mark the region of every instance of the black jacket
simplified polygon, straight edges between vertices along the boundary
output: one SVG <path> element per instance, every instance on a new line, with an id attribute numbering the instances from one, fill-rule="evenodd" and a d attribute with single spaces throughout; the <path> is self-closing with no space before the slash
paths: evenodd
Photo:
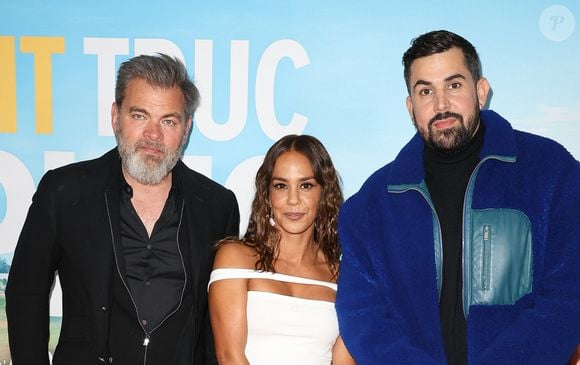
<path id="1" fill-rule="evenodd" d="M 113 245 L 120 242 L 120 160 L 117 150 L 113 149 L 98 159 L 76 163 L 47 172 L 40 182 L 18 241 L 6 290 L 6 307 L 11 355 L 14 365 L 48 364 L 49 295 L 53 284 L 55 272 L 58 271 L 63 294 L 63 316 L 60 337 L 53 359 L 53 364 L 109 364 L 108 333 L 114 274 L 116 273 Z M 187 338 L 175 338 L 181 345 L 176 356 L 176 364 L 201 364 L 215 361 L 207 311 L 207 284 L 213 260 L 213 243 L 221 238 L 238 233 L 239 213 L 236 198 L 232 192 L 189 168 L 179 161 L 172 172 L 185 203 L 185 218 L 180 230 L 180 245 L 191 280 L 192 309 L 184 333 Z"/>

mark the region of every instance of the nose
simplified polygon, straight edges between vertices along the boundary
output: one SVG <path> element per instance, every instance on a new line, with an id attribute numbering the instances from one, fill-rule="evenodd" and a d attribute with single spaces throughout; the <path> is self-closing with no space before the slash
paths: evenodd
<path id="1" fill-rule="evenodd" d="M 436 112 L 441 112 L 447 110 L 449 107 L 449 100 L 447 96 L 444 92 L 437 92 L 435 98 L 435 103 L 434 107 Z"/>
<path id="2" fill-rule="evenodd" d="M 162 135 L 161 128 L 160 124 L 154 120 L 150 120 L 145 127 L 143 134 L 147 139 L 156 141 L 160 139 Z"/>
<path id="3" fill-rule="evenodd" d="M 299 205 L 300 203 L 300 193 L 298 188 L 289 188 L 288 191 L 288 198 L 287 200 L 289 205 Z"/>

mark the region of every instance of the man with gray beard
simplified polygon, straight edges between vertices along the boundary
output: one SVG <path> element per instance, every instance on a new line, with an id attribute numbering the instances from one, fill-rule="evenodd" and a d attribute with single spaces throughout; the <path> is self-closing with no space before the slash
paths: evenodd
<path id="1" fill-rule="evenodd" d="M 63 315 L 61 333 L 53 358 L 53 364 L 207 364 L 216 363 L 207 310 L 207 284 L 213 259 L 212 245 L 216 240 L 238 234 L 239 214 L 236 198 L 232 192 L 184 165 L 181 159 L 191 129 L 193 114 L 199 103 L 199 94 L 181 61 L 159 53 L 154 56 L 137 56 L 123 63 L 118 71 L 115 100 L 111 111 L 112 124 L 118 146 L 98 159 L 73 164 L 47 172 L 39 184 L 19 239 L 12 264 L 6 295 L 11 356 L 14 364 L 48 364 L 49 293 L 57 270 L 63 291 Z"/>

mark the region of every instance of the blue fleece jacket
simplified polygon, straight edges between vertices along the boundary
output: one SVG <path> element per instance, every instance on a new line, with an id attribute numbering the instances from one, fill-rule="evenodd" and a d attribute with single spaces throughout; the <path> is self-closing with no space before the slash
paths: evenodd
<path id="1" fill-rule="evenodd" d="M 482 111 L 481 119 L 485 126 L 484 143 L 480 153 L 481 161 L 472 175 L 465 197 L 463 254 L 464 300 L 468 331 L 468 363 L 473 364 L 564 364 L 580 341 L 580 165 L 561 145 L 548 139 L 512 129 L 509 123 L 493 111 Z M 424 181 L 423 142 L 418 133 L 401 151 L 394 161 L 375 172 L 355 195 L 345 202 L 339 217 L 339 231 L 343 254 L 339 276 L 336 305 L 341 335 L 358 364 L 446 364 L 440 325 L 439 304 L 441 257 L 440 227 Z"/>

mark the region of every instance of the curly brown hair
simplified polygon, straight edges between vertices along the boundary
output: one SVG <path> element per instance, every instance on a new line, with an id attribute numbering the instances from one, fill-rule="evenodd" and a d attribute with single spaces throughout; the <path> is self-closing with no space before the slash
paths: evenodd
<path id="1" fill-rule="evenodd" d="M 310 161 L 315 179 L 322 187 L 322 191 L 314 226 L 314 240 L 318 250 L 322 251 L 333 277 L 337 275 L 340 256 L 340 250 L 337 225 L 338 212 L 343 200 L 340 177 L 333 164 L 329 154 L 321 142 L 315 137 L 308 135 L 287 135 L 271 146 L 256 174 L 255 185 L 256 191 L 252 204 L 248 227 L 244 237 L 239 240 L 230 238 L 220 241 L 219 245 L 226 242 L 239 241 L 255 249 L 258 255 L 255 266 L 257 270 L 275 272 L 274 263 L 279 252 L 280 235 L 277 229 L 271 226 L 268 221 L 270 212 L 270 198 L 269 193 L 275 162 L 280 155 L 288 151 L 294 151 L 302 154 Z"/>

